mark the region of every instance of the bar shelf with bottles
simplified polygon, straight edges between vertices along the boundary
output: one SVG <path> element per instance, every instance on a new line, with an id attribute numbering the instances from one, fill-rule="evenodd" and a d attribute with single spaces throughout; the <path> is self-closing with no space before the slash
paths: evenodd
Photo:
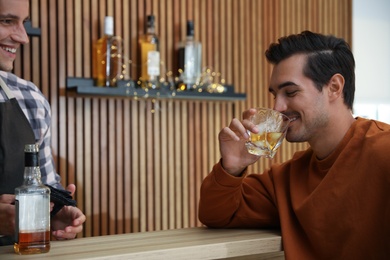
<path id="1" fill-rule="evenodd" d="M 68 91 L 72 91 L 78 95 L 95 96 L 127 97 L 132 98 L 158 98 L 165 99 L 169 98 L 173 99 L 208 100 L 223 100 L 227 101 L 242 100 L 246 99 L 246 93 L 238 93 L 234 92 L 234 87 L 231 85 L 224 85 L 216 84 L 208 87 L 213 88 L 222 88 L 221 93 L 213 93 L 203 89 L 197 89 L 180 91 L 173 86 L 164 83 L 157 89 L 142 88 L 137 82 L 130 80 L 119 80 L 116 87 L 100 87 L 94 86 L 94 80 L 91 78 L 69 77 L 67 79 L 67 87 Z"/>
<path id="2" fill-rule="evenodd" d="M 138 49 L 140 54 L 137 62 L 139 75 L 137 81 L 126 76 L 127 66 L 134 63 L 123 56 L 122 38 L 114 34 L 114 20 L 112 16 L 105 16 L 103 35 L 93 44 L 92 61 L 92 79 L 74 78 L 67 78 L 67 89 L 75 89 L 76 94 L 116 96 L 139 98 L 165 98 L 188 99 L 235 100 L 245 99 L 246 95 L 242 93 L 235 93 L 232 85 L 225 85 L 220 73 L 212 72 L 210 68 L 201 69 L 202 44 L 194 38 L 194 24 L 192 20 L 187 21 L 187 29 L 186 38 L 178 46 L 179 76 L 174 76 L 172 72 L 167 70 L 160 58 L 159 38 L 156 32 L 155 25 L 156 20 L 154 15 L 148 15 L 145 23 L 144 34 L 139 36 Z"/>

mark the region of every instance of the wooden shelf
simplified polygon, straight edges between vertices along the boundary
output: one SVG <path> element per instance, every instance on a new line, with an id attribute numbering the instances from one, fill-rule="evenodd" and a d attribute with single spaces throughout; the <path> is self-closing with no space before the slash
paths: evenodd
<path id="1" fill-rule="evenodd" d="M 72 91 L 79 95 L 100 96 L 110 96 L 136 98 L 154 98 L 165 99 L 169 98 L 174 99 L 203 100 L 216 100 L 225 101 L 246 100 L 246 93 L 234 93 L 234 87 L 230 85 L 223 85 L 227 88 L 225 93 L 219 93 L 199 92 L 194 90 L 180 91 L 173 91 L 166 87 L 162 87 L 159 89 L 144 89 L 136 86 L 135 82 L 131 81 L 119 81 L 117 87 L 99 87 L 93 86 L 93 79 L 72 77 L 67 77 L 67 87 L 68 91 Z"/>

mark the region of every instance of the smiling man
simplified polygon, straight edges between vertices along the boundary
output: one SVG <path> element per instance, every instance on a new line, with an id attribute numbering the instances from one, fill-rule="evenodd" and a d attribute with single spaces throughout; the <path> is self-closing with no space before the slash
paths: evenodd
<path id="1" fill-rule="evenodd" d="M 13 64 L 16 57 L 16 53 L 20 46 L 29 42 L 23 23 L 29 18 L 29 0 L 0 0 L 0 124 L 0 245 L 12 244 L 15 231 L 15 200 L 14 191 L 16 187 L 21 186 L 23 181 L 24 163 L 24 144 L 38 143 L 40 151 L 39 156 L 42 182 L 56 188 L 63 189 L 60 183 L 60 177 L 55 171 L 50 145 L 51 139 L 51 126 L 50 107 L 48 102 L 38 88 L 32 83 L 19 78 L 10 72 L 13 68 Z M 85 216 L 79 208 L 71 206 L 63 206 L 51 220 L 52 236 L 58 239 L 70 239 L 75 237 L 77 233 L 82 232 Z M 70 194 L 74 194 L 76 188 L 74 184 L 70 184 L 67 188 Z"/>
<path id="2" fill-rule="evenodd" d="M 245 143 L 248 139 L 247 130 L 255 133 L 259 130 L 247 119 L 256 112 L 253 108 L 243 112 L 243 120 L 233 119 L 228 127 L 223 128 L 219 134 L 220 151 L 222 157 L 202 183 L 199 210 L 199 217 L 202 223 L 210 227 L 223 228 L 281 228 L 286 259 L 387 259 L 390 253 L 390 126 L 378 121 L 352 117 L 352 109 L 355 89 L 354 58 L 349 46 L 343 39 L 305 31 L 300 34 L 280 38 L 278 43 L 272 43 L 266 53 L 266 57 L 274 66 L 270 81 L 269 91 L 275 98 L 274 109 L 288 116 L 292 120 L 285 139 L 290 142 L 308 142 L 310 146 L 306 151 L 296 152 L 292 159 L 280 164 L 274 164 L 262 174 L 248 174 L 245 169 L 260 158 L 246 152 Z"/>
<path id="3" fill-rule="evenodd" d="M 23 24 L 26 19 L 28 19 L 28 1 L 0 1 L 0 19 L 1 23 L 0 38 L 0 44 L 1 48 L 0 53 L 0 69 L 4 71 L 11 71 L 13 68 L 13 63 L 16 57 L 16 51 L 20 46 L 29 42 L 29 39 L 24 28 Z M 17 12 L 13 12 L 12 10 L 17 10 Z"/>

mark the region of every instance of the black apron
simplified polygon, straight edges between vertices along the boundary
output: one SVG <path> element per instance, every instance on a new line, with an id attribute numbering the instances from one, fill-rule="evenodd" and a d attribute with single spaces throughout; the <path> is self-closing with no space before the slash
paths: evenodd
<path id="1" fill-rule="evenodd" d="M 4 91 L 9 99 L 4 102 L 0 102 L 0 194 L 14 194 L 16 187 L 21 186 L 23 182 L 24 166 L 24 148 L 25 144 L 32 144 L 36 142 L 33 130 L 17 101 L 10 91 L 0 76 L 0 83 L 1 87 Z M 0 245 L 10 244 L 13 240 L 9 240 L 9 237 L 0 237 Z"/>
<path id="2" fill-rule="evenodd" d="M 0 77 L 0 83 L 9 100 L 0 104 L 0 194 L 14 194 L 15 187 L 22 186 L 24 169 L 24 148 L 25 144 L 31 144 L 35 143 L 35 137 L 31 125 L 23 112 L 16 99 L 9 90 L 9 89 Z"/>

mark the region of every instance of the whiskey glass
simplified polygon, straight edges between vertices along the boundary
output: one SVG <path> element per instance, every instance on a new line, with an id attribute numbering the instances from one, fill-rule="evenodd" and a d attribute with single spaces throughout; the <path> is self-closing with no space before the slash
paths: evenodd
<path id="1" fill-rule="evenodd" d="M 248 119 L 256 125 L 259 130 L 258 134 L 248 131 L 249 139 L 246 143 L 246 147 L 249 153 L 267 158 L 273 158 L 284 139 L 286 135 L 290 121 L 290 119 L 285 115 L 275 110 L 267 108 L 256 108 L 256 113 Z"/>

